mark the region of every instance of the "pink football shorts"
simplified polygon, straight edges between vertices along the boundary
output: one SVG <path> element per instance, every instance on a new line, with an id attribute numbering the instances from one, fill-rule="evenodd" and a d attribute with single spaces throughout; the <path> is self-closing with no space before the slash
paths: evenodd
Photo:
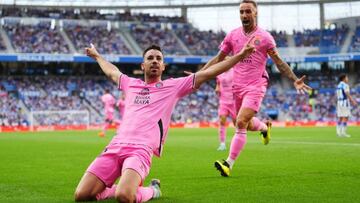
<path id="1" fill-rule="evenodd" d="M 113 185 L 117 178 L 121 176 L 122 172 L 126 169 L 133 169 L 140 175 L 142 180 L 142 184 L 146 177 L 149 173 L 151 165 L 152 155 L 153 154 L 151 149 L 147 147 L 142 145 L 128 144 L 109 144 L 105 149 L 91 164 L 86 171 L 95 175 L 104 182 L 107 187 L 111 187 Z"/>
<path id="2" fill-rule="evenodd" d="M 218 111 L 218 115 L 221 116 L 229 116 L 233 119 L 236 119 L 235 105 L 233 104 L 220 103 L 219 106 Z"/>
<path id="3" fill-rule="evenodd" d="M 236 112 L 237 112 L 242 108 L 248 108 L 252 109 L 257 112 L 260 110 L 261 104 L 266 92 L 267 86 L 267 84 L 262 85 L 259 89 L 259 87 L 253 87 L 245 88 L 239 91 L 234 92 L 235 108 Z"/>

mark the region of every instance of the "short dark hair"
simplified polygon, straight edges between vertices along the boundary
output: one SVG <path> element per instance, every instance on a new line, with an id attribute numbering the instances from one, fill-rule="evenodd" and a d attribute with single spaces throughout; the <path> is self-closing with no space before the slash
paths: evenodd
<path id="1" fill-rule="evenodd" d="M 339 77 L 339 82 L 343 81 L 346 77 L 348 75 L 344 74 L 341 74 Z"/>
<path id="2" fill-rule="evenodd" d="M 156 45 L 150 45 L 149 47 L 145 49 L 143 53 L 143 57 L 144 57 L 146 53 L 150 50 L 154 49 L 159 51 L 163 54 L 162 50 L 161 50 L 160 46 Z"/>
<path id="3" fill-rule="evenodd" d="M 245 3 L 249 3 L 253 4 L 254 7 L 257 8 L 257 4 L 255 0 L 241 0 L 243 1 L 239 4 Z"/>

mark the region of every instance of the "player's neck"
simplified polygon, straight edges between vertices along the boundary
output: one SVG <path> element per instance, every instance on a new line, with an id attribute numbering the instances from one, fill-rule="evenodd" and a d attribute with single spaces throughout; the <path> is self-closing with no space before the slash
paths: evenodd
<path id="1" fill-rule="evenodd" d="M 145 75 L 145 82 L 146 84 L 150 84 L 155 83 L 161 81 L 161 77 L 146 77 Z"/>
<path id="2" fill-rule="evenodd" d="M 245 35 L 250 35 L 251 34 L 256 30 L 257 26 L 255 23 L 254 25 L 250 26 L 243 27 L 243 32 L 244 30 Z"/>

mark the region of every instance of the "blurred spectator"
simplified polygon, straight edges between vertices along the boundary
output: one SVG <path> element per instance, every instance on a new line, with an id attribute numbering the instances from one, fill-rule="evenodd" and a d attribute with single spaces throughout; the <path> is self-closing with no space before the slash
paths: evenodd
<path id="1" fill-rule="evenodd" d="M 360 52 L 360 27 L 359 25 L 356 29 L 355 34 L 352 39 L 352 42 L 349 49 L 349 52 Z"/>
<path id="2" fill-rule="evenodd" d="M 186 23 L 186 21 L 183 17 L 177 16 L 171 16 L 173 17 L 165 16 L 155 16 L 153 15 L 140 13 L 132 14 L 129 12 L 108 11 L 106 12 L 100 10 L 96 10 L 87 9 L 83 10 L 73 9 L 67 9 L 61 8 L 57 9 L 51 8 L 10 8 L 6 8 L 0 9 L 1 13 L 1 16 L 22 17 L 41 17 L 45 18 L 66 19 L 86 19 L 107 20 L 128 21 L 151 22 L 163 22 L 182 23 Z"/>
<path id="3" fill-rule="evenodd" d="M 175 36 L 173 35 L 172 31 L 164 29 L 159 28 L 155 28 L 149 27 L 145 25 L 140 25 L 132 27 L 131 33 L 134 38 L 143 50 L 153 44 L 155 44 L 159 45 L 162 49 L 165 55 L 185 55 L 186 53 L 181 47 Z"/>
<path id="4" fill-rule="evenodd" d="M 28 124 L 26 117 L 21 107 L 20 102 L 16 97 L 6 94 L 3 93 L 3 90 L 0 90 L 0 126 L 27 126 Z"/>
<path id="5" fill-rule="evenodd" d="M 216 33 L 210 30 L 211 31 L 200 31 L 196 29 L 189 26 L 180 29 L 176 29 L 175 32 L 177 35 L 184 43 L 189 49 L 192 54 L 195 55 L 216 55 L 218 51 L 218 47 L 224 38 L 226 33 L 222 32 Z"/>
<path id="6" fill-rule="evenodd" d="M 107 54 L 117 54 L 130 55 L 131 53 L 125 44 L 120 34 L 119 30 L 115 30 L 113 29 L 109 31 L 106 26 L 100 26 L 86 27 L 78 25 L 69 25 L 64 28 L 69 37 L 72 42 L 79 53 L 83 53 L 84 47 L 89 46 L 89 43 L 93 43 L 97 48 L 100 53 Z"/>
<path id="7" fill-rule="evenodd" d="M 344 42 L 345 37 L 349 30 L 349 27 L 346 25 L 341 25 L 343 26 L 339 27 L 328 29 L 321 30 L 317 29 L 312 30 L 308 29 L 301 31 L 303 32 L 297 31 L 293 31 L 293 36 L 295 41 L 295 45 L 298 47 L 319 47 L 320 49 L 320 53 L 324 54 L 333 53 L 337 53 L 341 50 L 340 49 Z"/>
<path id="8" fill-rule="evenodd" d="M 1 36 L 0 37 L 0 52 L 6 51 L 6 47 L 4 42 Z"/>
<path id="9" fill-rule="evenodd" d="M 31 25 L 11 24 L 7 24 L 3 25 L 4 30 L 6 31 L 14 48 L 16 52 L 25 53 L 70 53 L 69 48 L 64 39 L 56 29 L 52 29 L 50 21 L 46 21 L 38 23 L 37 25 Z"/>
<path id="10" fill-rule="evenodd" d="M 288 47 L 287 35 L 285 31 L 278 31 L 280 32 L 274 31 L 270 31 L 271 35 L 274 37 L 277 47 Z"/>
<path id="11" fill-rule="evenodd" d="M 307 29 L 301 32 L 299 31 L 293 31 L 293 36 L 295 41 L 295 45 L 298 47 L 310 47 L 319 46 L 320 43 L 321 31 L 317 29 L 313 30 Z"/>

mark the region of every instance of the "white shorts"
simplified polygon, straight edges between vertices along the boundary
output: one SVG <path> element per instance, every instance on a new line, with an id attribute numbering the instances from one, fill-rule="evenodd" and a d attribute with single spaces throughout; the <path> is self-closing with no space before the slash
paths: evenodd
<path id="1" fill-rule="evenodd" d="M 351 115 L 350 111 L 350 107 L 346 107 L 339 105 L 337 105 L 337 117 L 350 117 Z"/>

